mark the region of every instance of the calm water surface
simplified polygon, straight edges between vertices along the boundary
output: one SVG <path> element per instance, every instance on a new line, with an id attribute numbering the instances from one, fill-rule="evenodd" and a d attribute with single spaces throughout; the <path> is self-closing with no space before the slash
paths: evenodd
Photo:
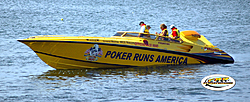
<path id="1" fill-rule="evenodd" d="M 217 101 L 248 102 L 250 99 L 250 76 L 249 72 L 250 64 L 250 38 L 249 34 L 250 30 L 250 0 L 193 0 L 185 1 L 181 0 L 169 1 L 155 0 L 146 2 L 142 0 L 129 0 L 125 1 L 121 0 L 32 0 L 1 0 L 0 5 L 0 77 L 0 101 L 100 101 L 192 101 Z M 56 70 L 47 65 L 39 59 L 35 53 L 25 45 L 16 40 L 21 39 L 31 36 L 41 35 L 98 36 L 108 37 L 113 35 L 117 31 L 125 30 L 134 31 L 139 31 L 138 23 L 142 20 L 147 24 L 151 24 L 151 33 L 160 32 L 159 25 L 164 22 L 168 27 L 173 23 L 181 30 L 195 30 L 204 36 L 215 45 L 227 52 L 234 57 L 236 63 L 230 64 L 189 65 L 185 66 L 161 66 L 133 68 L 105 69 L 60 70 Z M 224 91 L 213 91 L 203 88 L 200 82 L 202 78 L 212 74 L 224 74 L 233 77 L 236 81 L 236 85 L 232 89 Z"/>

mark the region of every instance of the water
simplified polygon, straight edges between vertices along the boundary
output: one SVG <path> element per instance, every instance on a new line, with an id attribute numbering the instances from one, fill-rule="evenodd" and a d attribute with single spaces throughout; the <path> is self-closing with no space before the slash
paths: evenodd
<path id="1" fill-rule="evenodd" d="M 246 102 L 250 100 L 249 73 L 250 64 L 250 41 L 249 30 L 250 24 L 250 0 L 235 0 L 231 1 L 227 0 L 192 0 L 186 1 L 180 0 L 168 1 L 156 0 L 152 1 L 134 0 L 108 0 L 44 0 L 1 0 L 0 5 L 0 79 L 0 101 L 193 101 L 239 101 Z M 208 39 L 215 45 L 232 55 L 235 60 L 234 64 L 213 64 L 203 65 L 171 66 L 173 67 L 162 66 L 135 68 L 105 69 L 62 70 L 56 70 L 50 67 L 40 60 L 33 51 L 26 46 L 16 40 L 38 35 L 99 36 L 107 37 L 111 36 L 117 31 L 124 30 L 139 31 L 138 23 L 142 20 L 147 24 L 151 24 L 151 33 L 160 32 L 159 25 L 164 22 L 168 27 L 173 23 L 181 30 L 185 30 L 189 29 L 197 31 Z M 224 74 L 233 77 L 236 81 L 236 85 L 232 89 L 224 91 L 213 91 L 203 88 L 200 82 L 202 78 L 212 74 Z"/>

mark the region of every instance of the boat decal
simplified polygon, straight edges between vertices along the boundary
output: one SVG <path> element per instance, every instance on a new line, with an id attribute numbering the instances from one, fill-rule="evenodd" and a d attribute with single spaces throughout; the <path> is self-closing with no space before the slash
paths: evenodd
<path id="1" fill-rule="evenodd" d="M 176 64 L 182 64 L 187 65 L 187 62 L 188 58 L 187 57 L 183 57 L 171 56 L 163 56 L 159 55 L 156 60 L 155 62 L 167 63 Z"/>
<path id="2" fill-rule="evenodd" d="M 42 54 L 54 57 L 56 57 L 69 60 L 77 61 L 90 63 L 104 65 L 109 65 L 123 67 L 135 67 L 137 66 L 127 65 L 113 64 L 108 63 L 104 63 L 89 61 L 82 60 L 71 58 L 65 57 L 57 55 L 50 54 L 42 52 L 36 51 L 33 52 L 37 53 Z"/>
<path id="3" fill-rule="evenodd" d="M 187 64 L 188 58 L 183 56 L 168 56 L 160 55 L 156 56 L 153 54 L 148 54 L 132 53 L 125 52 L 111 51 L 107 51 L 104 58 L 118 59 L 123 60 L 140 61 L 149 62 L 166 63 L 177 64 L 175 65 L 180 64 L 188 65 Z"/>
<path id="4" fill-rule="evenodd" d="M 131 44 L 135 44 L 135 42 L 125 41 L 121 41 L 109 40 L 99 40 L 105 42 L 106 42 L 110 43 L 108 42 L 114 43 L 118 43 Z"/>
<path id="5" fill-rule="evenodd" d="M 99 41 L 99 39 L 85 39 L 88 41 Z"/>
<path id="6" fill-rule="evenodd" d="M 205 47 L 201 49 L 204 49 L 204 51 L 210 50 L 211 51 L 220 52 L 220 50 L 207 47 Z"/>
<path id="7" fill-rule="evenodd" d="M 160 42 L 157 43 L 160 44 L 170 45 L 170 43 Z"/>
<path id="8" fill-rule="evenodd" d="M 96 42 L 91 42 L 75 41 L 59 41 L 43 40 L 18 40 L 21 42 L 54 42 L 71 43 L 79 43 L 88 44 L 92 44 L 107 45 L 112 46 L 127 47 L 131 48 L 147 50 L 152 51 L 162 52 L 167 53 L 176 54 L 185 56 L 195 58 L 198 60 L 203 62 L 204 63 L 216 63 L 216 60 L 218 64 L 218 60 L 220 63 L 220 60 L 226 60 L 231 62 L 233 61 L 231 57 L 229 58 L 224 57 L 220 57 L 214 58 L 214 56 L 208 56 L 207 54 L 201 53 L 189 53 L 174 51 L 162 49 L 153 48 L 140 46 L 129 45 L 115 44 L 108 43 Z"/>
<path id="9" fill-rule="evenodd" d="M 156 47 L 157 49 L 158 45 L 159 44 L 153 44 L 143 43 L 135 42 L 135 45 L 143 46 Z"/>
<path id="10" fill-rule="evenodd" d="M 103 54 L 103 50 L 102 52 L 101 47 L 100 49 L 98 44 L 95 44 L 94 46 L 85 51 L 84 56 L 86 56 L 86 60 L 89 61 L 97 61 L 99 56 L 100 58 Z"/>

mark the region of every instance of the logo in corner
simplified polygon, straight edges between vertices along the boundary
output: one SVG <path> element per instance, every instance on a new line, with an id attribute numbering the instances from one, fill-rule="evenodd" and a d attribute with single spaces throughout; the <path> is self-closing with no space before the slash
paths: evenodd
<path id="1" fill-rule="evenodd" d="M 202 86 L 210 90 L 219 91 L 227 90 L 235 86 L 236 82 L 235 81 L 232 77 L 226 75 L 218 74 L 213 74 L 215 75 L 210 75 L 203 78 L 201 81 Z"/>
<path id="2" fill-rule="evenodd" d="M 94 46 L 87 50 L 85 52 L 84 56 L 86 56 L 86 60 L 89 61 L 97 61 L 98 59 L 99 56 L 100 58 L 103 54 L 103 50 L 102 52 L 101 47 L 100 49 L 98 44 L 95 44 Z"/>

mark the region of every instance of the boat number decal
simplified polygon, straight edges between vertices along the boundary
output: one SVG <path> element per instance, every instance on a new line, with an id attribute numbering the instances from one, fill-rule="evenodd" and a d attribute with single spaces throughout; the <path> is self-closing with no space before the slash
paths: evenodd
<path id="1" fill-rule="evenodd" d="M 186 57 L 169 56 L 164 56 L 160 55 L 156 56 L 153 54 L 145 54 L 133 53 L 123 52 L 111 51 L 107 51 L 105 55 L 105 58 L 117 59 L 121 60 L 125 60 L 140 61 L 152 62 L 163 63 L 181 64 L 187 64 L 187 62 L 188 58 Z"/>
<path id="2" fill-rule="evenodd" d="M 103 54 L 103 50 L 102 52 L 101 47 L 100 49 L 98 44 L 95 44 L 94 46 L 87 50 L 85 52 L 84 56 L 86 56 L 86 60 L 89 61 L 97 61 L 98 59 L 99 56 L 100 58 Z"/>

